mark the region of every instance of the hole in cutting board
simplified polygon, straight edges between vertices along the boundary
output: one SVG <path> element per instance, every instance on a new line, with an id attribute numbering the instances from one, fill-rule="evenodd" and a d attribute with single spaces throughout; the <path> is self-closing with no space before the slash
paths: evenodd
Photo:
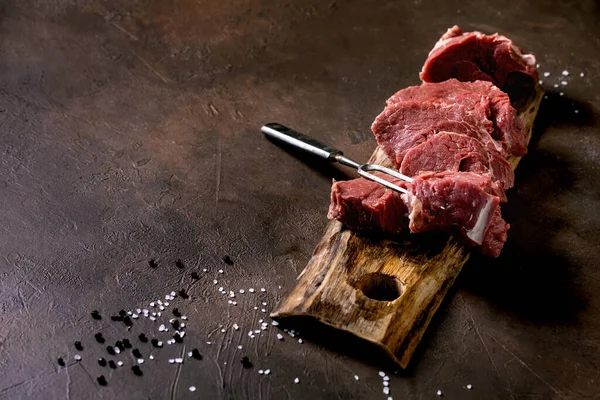
<path id="1" fill-rule="evenodd" d="M 372 299 L 382 301 L 392 301 L 398 298 L 402 293 L 402 286 L 399 280 L 392 276 L 380 273 L 370 273 L 361 277 L 357 283 L 356 287 L 362 291 L 364 295 Z"/>

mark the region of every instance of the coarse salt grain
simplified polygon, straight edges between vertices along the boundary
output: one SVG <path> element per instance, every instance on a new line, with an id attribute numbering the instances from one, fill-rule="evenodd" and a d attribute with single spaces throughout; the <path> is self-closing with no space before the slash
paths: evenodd
<path id="1" fill-rule="evenodd" d="M 235 330 L 239 330 L 239 326 L 238 325 L 234 323 L 233 326 L 233 327 Z"/>
<path id="2" fill-rule="evenodd" d="M 124 362 L 122 361 L 118 361 L 117 364 L 119 366 L 123 366 L 124 364 Z"/>
<path id="3" fill-rule="evenodd" d="M 544 83 L 542 82 L 544 81 L 540 80 L 537 82 L 541 85 Z"/>
<path id="4" fill-rule="evenodd" d="M 83 358 L 78 354 L 77 353 L 74 357 L 74 359 L 77 361 L 79 361 Z"/>
<path id="5" fill-rule="evenodd" d="M 171 304 L 169 302 L 165 302 L 164 305 L 166 307 L 167 307 Z"/>
<path id="6" fill-rule="evenodd" d="M 216 285 L 218 284 L 218 281 L 217 280 L 213 280 L 213 284 Z"/>
<path id="7" fill-rule="evenodd" d="M 117 347 L 114 347 L 114 351 L 117 355 L 118 354 L 122 351 Z"/>
<path id="8" fill-rule="evenodd" d="M 175 360 L 173 359 L 169 359 L 168 362 L 172 364 L 176 363 L 175 362 Z"/>
<path id="9" fill-rule="evenodd" d="M 140 316 L 137 314 L 132 314 L 132 316 L 130 316 L 134 319 L 136 319 Z"/>
<path id="10" fill-rule="evenodd" d="M 227 331 L 225 329 L 221 329 L 221 332 L 224 333 Z"/>
<path id="11" fill-rule="evenodd" d="M 383 381 L 389 381 L 389 375 L 388 377 L 387 375 L 383 377 Z"/>
<path id="12" fill-rule="evenodd" d="M 237 302 L 236 301 L 232 301 L 232 305 L 236 306 L 237 304 Z"/>
<path id="13" fill-rule="evenodd" d="M 254 333 L 260 333 L 260 330 L 255 330 Z"/>
<path id="14" fill-rule="evenodd" d="M 284 338 L 282 334 L 278 333 L 276 336 L 278 340 L 283 340 Z"/>
<path id="15" fill-rule="evenodd" d="M 385 387 L 389 386 L 389 381 L 383 381 L 383 386 L 387 386 Z"/>
<path id="16" fill-rule="evenodd" d="M 262 292 L 266 292 L 266 289 L 265 288 L 261 288 L 260 291 Z"/>
<path id="17" fill-rule="evenodd" d="M 183 363 L 183 358 L 175 358 L 175 362 L 180 364 Z"/>
<path id="18" fill-rule="evenodd" d="M 218 290 L 221 292 L 225 291 L 224 290 L 224 289 L 221 285 L 221 288 L 220 286 Z"/>
<path id="19" fill-rule="evenodd" d="M 158 311 L 157 316 L 162 316 L 162 314 L 163 313 L 159 312 Z"/>
<path id="20" fill-rule="evenodd" d="M 560 92 L 559 94 L 560 96 L 564 96 L 564 92 Z"/>
<path id="21" fill-rule="evenodd" d="M 556 88 L 560 87 L 559 86 L 559 84 L 554 84 L 553 86 Z"/>
<path id="22" fill-rule="evenodd" d="M 159 308 L 162 312 L 165 308 L 165 307 L 161 305 L 160 307 L 159 305 Z"/>
<path id="23" fill-rule="evenodd" d="M 584 73 L 582 71 L 580 74 L 581 77 L 584 77 Z"/>
<path id="24" fill-rule="evenodd" d="M 470 384 L 469 384 L 465 387 L 470 390 L 472 389 L 472 385 Z"/>
<path id="25" fill-rule="evenodd" d="M 261 374 L 262 375 L 264 371 L 262 370 L 258 370 L 258 374 Z"/>
<path id="26" fill-rule="evenodd" d="M 359 380 L 359 376 L 358 375 L 354 375 L 354 378 L 357 382 Z"/>
<path id="27" fill-rule="evenodd" d="M 567 85 L 567 82 L 565 81 L 561 81 L 561 85 Z"/>
<path id="28" fill-rule="evenodd" d="M 182 320 L 187 320 L 188 318 L 188 317 L 184 315 L 184 316 L 181 317 Z"/>
<path id="29" fill-rule="evenodd" d="M 170 296 L 175 297 L 176 296 L 176 292 L 174 291 L 173 290 L 170 294 Z"/>
<path id="30" fill-rule="evenodd" d="M 255 306 L 253 307 L 255 311 L 256 310 L 259 308 Z"/>
<path id="31" fill-rule="evenodd" d="M 221 268 L 218 272 L 221 274 L 225 273 L 224 272 Z"/>
<path id="32" fill-rule="evenodd" d="M 278 326 L 279 324 L 279 322 L 274 320 L 270 323 L 274 326 Z"/>
<path id="33" fill-rule="evenodd" d="M 163 304 L 161 300 L 157 300 L 157 304 L 160 305 L 162 305 Z"/>
<path id="34" fill-rule="evenodd" d="M 137 359 L 137 363 L 139 364 L 143 364 L 144 363 L 144 359 Z"/>
<path id="35" fill-rule="evenodd" d="M 574 110 L 574 113 L 577 113 L 575 114 L 579 113 L 579 110 Z"/>
<path id="36" fill-rule="evenodd" d="M 244 294 L 245 292 L 245 290 L 244 289 L 240 289 L 239 292 L 240 294 Z"/>
<path id="37" fill-rule="evenodd" d="M 157 344 L 158 347 L 162 347 L 163 343 L 162 341 L 158 341 Z"/>
<path id="38" fill-rule="evenodd" d="M 383 377 L 387 375 L 382 371 L 379 371 L 379 373 L 378 373 L 380 377 Z"/>
<path id="39" fill-rule="evenodd" d="M 155 305 L 154 301 L 153 303 L 152 301 L 149 305 L 152 307 L 156 306 Z"/>
<path id="40" fill-rule="evenodd" d="M 544 72 L 543 76 L 544 74 L 544 77 L 546 77 L 550 76 L 550 72 Z"/>
<path id="41" fill-rule="evenodd" d="M 562 73 L 562 75 L 567 76 L 569 75 L 569 72 L 567 70 L 563 70 Z"/>
<path id="42" fill-rule="evenodd" d="M 265 375 L 269 375 L 271 371 L 269 370 L 271 369 L 268 369 L 264 371 L 264 373 Z"/>
<path id="43" fill-rule="evenodd" d="M 266 309 L 262 308 L 264 309 L 261 309 L 261 312 L 266 313 Z"/>
<path id="44" fill-rule="evenodd" d="M 390 396 L 386 399 L 388 400 L 392 400 L 394 399 Z"/>
<path id="45" fill-rule="evenodd" d="M 148 318 L 152 321 L 155 321 L 157 319 L 153 316 L 151 316 Z"/>
<path id="46" fill-rule="evenodd" d="M 154 360 L 154 356 L 152 355 L 150 355 L 149 358 L 150 360 Z"/>
<path id="47" fill-rule="evenodd" d="M 207 272 L 207 269 L 205 268 L 204 267 L 203 272 Z"/>
<path id="48" fill-rule="evenodd" d="M 158 329 L 158 330 L 162 332 L 162 331 L 166 331 L 166 328 L 164 324 L 161 324 Z"/>
<path id="49" fill-rule="evenodd" d="M 132 311 L 127 311 L 127 315 L 131 316 L 132 315 Z"/>
<path id="50" fill-rule="evenodd" d="M 294 379 L 294 383 L 297 384 L 300 382 L 299 378 L 297 377 Z"/>
<path id="51" fill-rule="evenodd" d="M 383 389 L 383 393 L 386 395 L 388 395 L 390 391 L 389 387 L 384 387 Z"/>
<path id="52" fill-rule="evenodd" d="M 196 387 L 194 386 L 190 386 L 189 389 L 190 392 L 194 392 L 196 391 Z"/>
<path id="53" fill-rule="evenodd" d="M 266 302 L 262 302 L 262 305 L 265 306 L 268 304 Z"/>
<path id="54" fill-rule="evenodd" d="M 208 344 L 206 345 L 210 345 L 213 343 L 210 341 L 205 342 Z"/>
<path id="55" fill-rule="evenodd" d="M 252 293 L 256 292 L 255 291 L 255 289 L 253 288 L 249 288 L 249 292 Z"/>
<path id="56" fill-rule="evenodd" d="M 241 350 L 243 348 L 242 345 L 238 345 L 237 348 Z"/>
<path id="57" fill-rule="evenodd" d="M 299 345 L 300 344 L 304 343 L 303 342 L 303 341 L 300 337 L 298 340 Z"/>
<path id="58" fill-rule="evenodd" d="M 142 311 L 140 308 L 137 308 L 136 311 L 139 315 Z"/>
<path id="59" fill-rule="evenodd" d="M 442 396 L 442 391 L 440 390 L 438 390 L 436 394 L 439 396 Z"/>

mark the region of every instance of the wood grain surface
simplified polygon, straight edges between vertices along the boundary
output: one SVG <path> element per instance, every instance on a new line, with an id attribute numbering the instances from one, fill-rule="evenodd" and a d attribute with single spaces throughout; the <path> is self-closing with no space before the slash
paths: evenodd
<path id="1" fill-rule="evenodd" d="M 375 238 L 347 229 L 339 221 L 331 221 L 306 267 L 299 277 L 297 284 L 271 315 L 275 318 L 307 316 L 338 329 L 344 330 L 379 346 L 402 367 L 406 368 L 430 321 L 471 254 L 453 238 L 444 238 L 444 243 L 441 247 L 437 236 L 434 241 L 430 235 L 418 239 L 418 246 L 413 246 L 405 241 Z M 534 123 L 543 95 L 541 88 L 537 85 L 529 100 L 518 114 L 524 124 L 529 144 L 532 135 Z M 394 167 L 381 148 L 377 147 L 368 162 L 390 167 Z M 514 169 L 518 166 L 521 157 L 511 157 L 510 162 Z"/>

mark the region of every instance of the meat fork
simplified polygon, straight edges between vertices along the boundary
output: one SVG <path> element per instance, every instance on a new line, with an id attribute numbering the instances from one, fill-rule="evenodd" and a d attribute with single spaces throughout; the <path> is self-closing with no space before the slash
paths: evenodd
<path id="1" fill-rule="evenodd" d="M 338 162 L 343 165 L 357 169 L 359 175 L 367 179 L 371 180 L 397 192 L 408 193 L 407 190 L 384 179 L 374 174 L 373 172 L 380 172 L 386 175 L 412 183 L 413 179 L 389 168 L 376 164 L 360 164 L 344 156 L 342 151 L 329 146 L 303 134 L 289 128 L 278 123 L 268 123 L 261 128 L 261 131 L 268 137 L 278 141 L 283 142 L 332 162 Z"/>

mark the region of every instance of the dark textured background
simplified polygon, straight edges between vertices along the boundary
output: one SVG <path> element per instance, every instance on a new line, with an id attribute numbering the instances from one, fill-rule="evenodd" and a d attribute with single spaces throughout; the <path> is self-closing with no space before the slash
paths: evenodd
<path id="1" fill-rule="evenodd" d="M 541 71 L 553 72 L 543 86 L 566 95 L 549 94 L 541 109 L 537 136 L 517 173 L 517 183 L 503 212 L 513 227 L 505 250 L 500 260 L 476 259 L 469 263 L 435 317 L 409 369 L 390 380 L 393 398 L 433 398 L 440 388 L 446 398 L 588 398 L 600 396 L 600 185 L 600 99 L 597 80 L 600 76 L 600 6 L 597 1 L 395 1 L 134 1 L 2 1 L 0 8 L 0 397 L 8 399 L 317 398 L 335 399 L 360 398 L 384 399 L 378 368 L 313 343 L 275 340 L 276 328 L 251 341 L 246 332 L 266 315 L 252 307 L 267 300 L 269 309 L 291 288 L 324 230 L 331 177 L 342 177 L 342 171 L 298 159 L 265 140 L 258 130 L 264 122 L 279 121 L 345 150 L 349 156 L 366 161 L 375 144 L 368 128 L 388 97 L 399 88 L 418 83 L 417 73 L 437 38 L 451 25 L 505 34 L 538 57 Z M 129 336 L 123 325 L 107 320 L 109 314 L 139 306 L 179 288 L 190 287 L 191 298 L 173 302 L 190 317 L 185 351 L 198 346 L 205 360 L 187 361 L 179 368 L 167 363 L 182 345 L 167 346 L 143 365 L 144 377 L 135 377 L 127 366 L 115 371 L 97 366 L 96 358 L 107 353 L 92 338 L 99 330 L 110 341 Z M 211 282 L 216 276 L 226 289 L 267 287 L 267 294 L 237 296 L 238 307 L 231 307 Z M 563 68 L 571 72 L 568 87 L 552 88 Z M 73 363 L 75 340 L 83 340 L 82 363 Z M 152 324 L 137 321 L 132 332 L 152 332 Z M 240 356 L 249 355 L 255 369 L 242 370 Z M 93 381 L 103 372 L 110 384 L 102 388 Z M 201 280 L 191 286 L 190 272 L 200 270 Z M 91 320 L 90 310 L 100 309 L 103 321 Z M 57 357 L 66 357 L 70 367 L 58 368 Z M 221 262 L 224 254 L 234 258 L 234 267 Z M 257 375 L 258 368 L 273 370 L 269 377 Z M 157 259 L 158 269 L 148 267 L 149 259 Z M 186 264 L 183 270 L 174 265 L 179 257 Z M 192 396 L 187 388 L 192 384 L 199 388 Z M 241 326 L 240 332 L 229 329 L 234 322 Z M 139 347 L 147 357 L 150 346 Z M 128 366 L 132 357 L 121 355 Z"/>

